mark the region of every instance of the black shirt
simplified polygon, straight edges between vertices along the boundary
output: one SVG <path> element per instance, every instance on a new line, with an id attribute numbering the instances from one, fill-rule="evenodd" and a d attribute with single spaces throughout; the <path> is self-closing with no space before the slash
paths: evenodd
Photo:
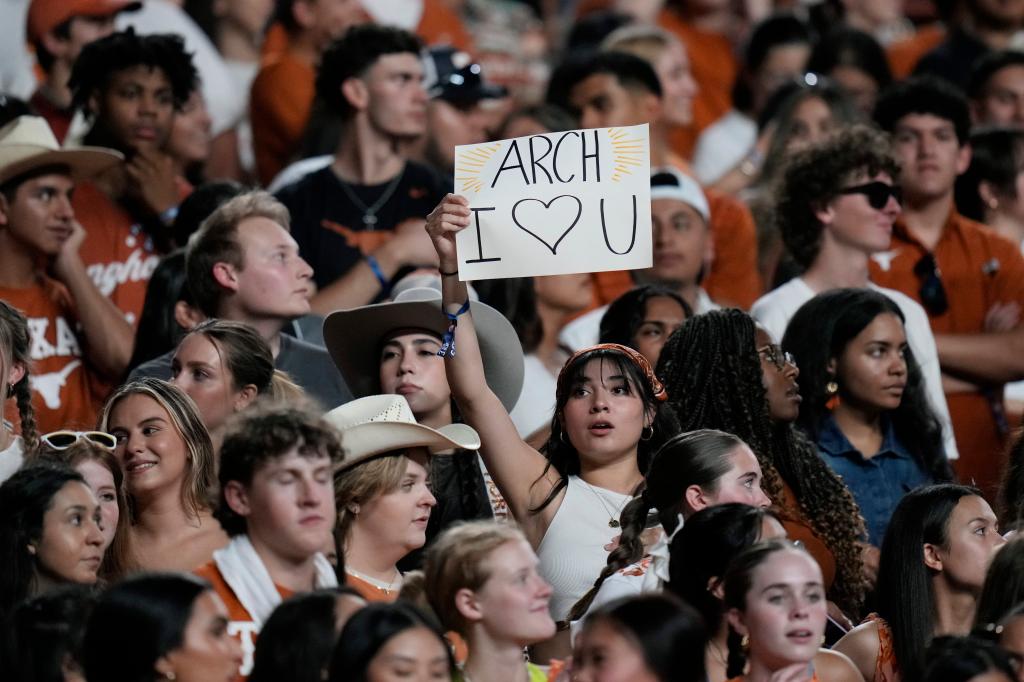
<path id="1" fill-rule="evenodd" d="M 372 186 L 344 183 L 329 165 L 280 190 L 276 197 L 289 209 L 291 216 L 291 232 L 299 246 L 301 255 L 314 269 L 314 280 L 321 289 L 345 274 L 364 255 L 373 251 L 388 239 L 398 225 L 409 219 L 424 219 L 445 195 L 447 188 L 442 178 L 430 167 L 408 160 L 388 200 L 375 212 L 376 222 L 369 230 L 363 220 L 366 207 L 372 207 L 390 188 L 391 181 Z M 364 205 L 359 207 L 350 197 L 348 192 L 354 194 Z"/>

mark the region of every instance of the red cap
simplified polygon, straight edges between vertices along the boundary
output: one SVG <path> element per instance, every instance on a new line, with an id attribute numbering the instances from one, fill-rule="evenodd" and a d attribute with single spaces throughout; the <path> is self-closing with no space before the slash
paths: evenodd
<path id="1" fill-rule="evenodd" d="M 27 32 L 29 40 L 36 41 L 53 29 L 74 16 L 105 16 L 115 14 L 121 11 L 138 9 L 142 3 L 136 0 L 32 0 L 28 13 Z"/>

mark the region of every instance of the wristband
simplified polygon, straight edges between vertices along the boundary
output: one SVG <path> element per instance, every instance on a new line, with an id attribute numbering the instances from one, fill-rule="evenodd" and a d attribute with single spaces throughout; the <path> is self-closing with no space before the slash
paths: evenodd
<path id="1" fill-rule="evenodd" d="M 455 271 L 450 272 L 446 272 L 442 270 L 439 270 L 440 275 L 443 277 L 449 277 L 458 276 L 459 273 L 457 268 Z"/>
<path id="2" fill-rule="evenodd" d="M 383 272 L 376 258 L 372 255 L 367 254 L 364 258 L 378 281 L 382 291 L 387 292 L 390 288 L 390 282 Z"/>
<path id="3" fill-rule="evenodd" d="M 442 339 L 442 345 L 437 355 L 441 357 L 455 358 L 455 341 L 454 336 L 458 321 L 458 317 L 464 314 L 469 310 L 470 302 L 468 298 L 458 310 L 455 314 L 445 312 L 446 317 L 449 319 L 449 325 Z"/>
<path id="4" fill-rule="evenodd" d="M 179 212 L 179 206 L 172 206 L 160 213 L 158 217 L 161 222 L 166 226 L 171 226 L 175 220 Z"/>

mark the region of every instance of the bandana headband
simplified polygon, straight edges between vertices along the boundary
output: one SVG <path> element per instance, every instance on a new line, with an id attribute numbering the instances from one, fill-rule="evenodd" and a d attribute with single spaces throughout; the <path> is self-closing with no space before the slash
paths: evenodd
<path id="1" fill-rule="evenodd" d="M 604 350 L 614 351 L 626 356 L 633 363 L 648 382 L 655 399 L 661 402 L 667 400 L 668 396 L 664 386 L 656 376 L 648 360 L 640 353 L 634 349 L 620 344 L 610 343 L 604 343 L 583 348 L 572 355 L 565 363 L 559 373 L 557 380 L 557 386 L 561 389 L 565 380 L 566 369 L 582 356 L 595 351 Z"/>

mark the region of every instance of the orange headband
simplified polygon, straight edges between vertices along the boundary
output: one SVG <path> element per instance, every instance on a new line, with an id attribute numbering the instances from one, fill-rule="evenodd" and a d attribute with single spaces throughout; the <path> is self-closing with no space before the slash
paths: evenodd
<path id="1" fill-rule="evenodd" d="M 655 399 L 662 402 L 669 398 L 663 385 L 656 376 L 648 360 L 636 350 L 620 344 L 610 343 L 603 343 L 584 348 L 576 352 L 566 361 L 557 378 L 557 385 L 560 390 L 565 379 L 566 369 L 584 354 L 600 350 L 609 350 L 623 354 L 636 365 L 638 369 L 648 382 Z"/>

